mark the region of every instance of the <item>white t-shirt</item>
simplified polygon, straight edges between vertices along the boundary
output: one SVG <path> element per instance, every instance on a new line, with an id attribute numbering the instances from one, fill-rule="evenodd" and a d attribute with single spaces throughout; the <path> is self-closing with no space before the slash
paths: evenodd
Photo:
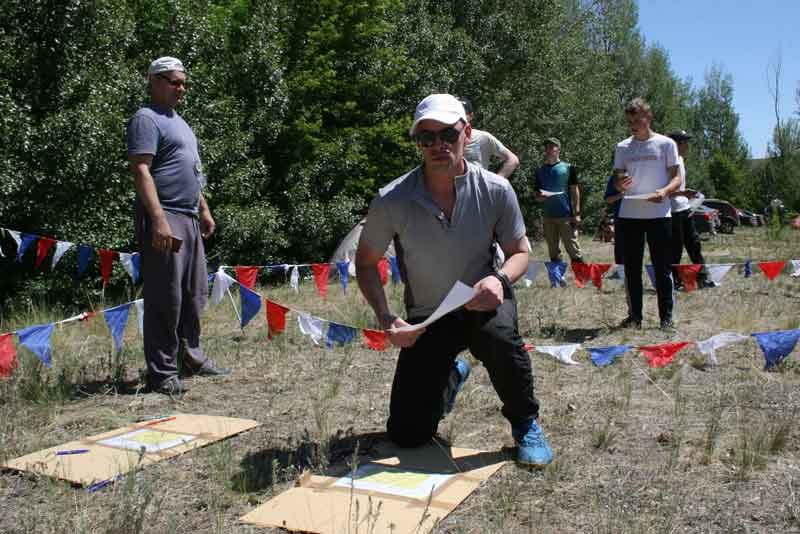
<path id="1" fill-rule="evenodd" d="M 689 199 L 684 196 L 678 196 L 670 198 L 671 206 L 671 210 L 673 213 L 688 210 L 690 207 Z M 679 165 L 678 174 L 681 179 L 680 185 L 678 189 L 680 191 L 685 191 L 686 187 L 686 172 L 683 157 L 679 155 L 679 160 L 678 167 Z"/>
<path id="2" fill-rule="evenodd" d="M 613 169 L 622 169 L 634 178 L 634 184 L 626 191 L 626 195 L 641 195 L 654 193 L 657 189 L 665 187 L 671 179 L 668 173 L 668 168 L 678 165 L 678 153 L 676 143 L 670 138 L 660 134 L 654 133 L 648 140 L 644 141 L 637 140 L 632 136 L 618 143 L 615 148 Z M 619 214 L 619 218 L 646 219 L 662 218 L 671 216 L 671 206 L 668 197 L 658 204 L 642 199 L 634 199 L 623 197 Z"/>
<path id="3" fill-rule="evenodd" d="M 467 161 L 475 163 L 479 165 L 485 169 L 489 168 L 490 161 L 492 156 L 505 160 L 506 147 L 495 137 L 488 132 L 473 128 L 470 142 L 465 146 L 464 153 L 464 157 Z"/>

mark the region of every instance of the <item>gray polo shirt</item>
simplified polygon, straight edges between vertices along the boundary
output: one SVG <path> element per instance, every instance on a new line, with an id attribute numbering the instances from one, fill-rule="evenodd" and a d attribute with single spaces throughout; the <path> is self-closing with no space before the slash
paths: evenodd
<path id="1" fill-rule="evenodd" d="M 455 177 L 456 201 L 450 222 L 433 200 L 424 183 L 422 168 L 417 168 L 395 180 L 380 190 L 379 195 L 372 201 L 360 239 L 372 250 L 383 252 L 394 238 L 399 266 L 405 283 L 405 301 L 408 317 L 423 317 L 431 314 L 457 280 L 471 286 L 492 272 L 493 246 L 495 240 L 503 246 L 512 244 L 525 236 L 525 226 L 516 195 L 509 181 L 474 164 L 467 163 L 467 174 Z"/>

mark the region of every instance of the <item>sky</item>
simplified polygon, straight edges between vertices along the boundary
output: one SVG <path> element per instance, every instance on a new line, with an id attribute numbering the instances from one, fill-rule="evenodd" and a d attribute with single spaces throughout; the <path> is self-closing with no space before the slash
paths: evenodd
<path id="1" fill-rule="evenodd" d="M 800 77 L 800 0 L 639 0 L 639 29 L 648 44 L 658 43 L 668 52 L 673 72 L 681 79 L 691 79 L 694 89 L 703 87 L 704 73 L 715 63 L 719 64 L 724 72 L 732 76 L 734 87 L 734 107 L 740 118 L 739 128 L 754 158 L 764 157 L 776 122 L 773 101 L 767 80 L 767 68 L 770 63 L 774 64 L 779 52 L 782 57 L 782 74 L 779 86 L 781 115 L 784 119 L 793 115 L 800 106 L 795 99 Z"/>

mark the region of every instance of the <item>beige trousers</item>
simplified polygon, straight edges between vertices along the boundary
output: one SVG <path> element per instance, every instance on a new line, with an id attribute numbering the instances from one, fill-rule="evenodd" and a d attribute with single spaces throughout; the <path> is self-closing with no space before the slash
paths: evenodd
<path id="1" fill-rule="evenodd" d="M 582 261 L 582 255 L 578 241 L 578 230 L 576 226 L 573 226 L 571 217 L 559 218 L 553 218 L 543 217 L 543 229 L 545 240 L 547 244 L 549 256 L 551 261 L 560 261 L 562 260 L 559 244 L 559 240 L 563 241 L 566 252 L 572 261 Z"/>

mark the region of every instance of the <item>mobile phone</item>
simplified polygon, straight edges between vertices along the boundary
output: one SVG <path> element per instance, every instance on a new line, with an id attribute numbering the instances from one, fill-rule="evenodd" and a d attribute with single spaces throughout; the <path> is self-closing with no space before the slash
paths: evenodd
<path id="1" fill-rule="evenodd" d="M 174 253 L 178 253 L 180 250 L 182 244 L 182 240 L 176 237 L 172 236 L 171 239 L 171 251 Z"/>

